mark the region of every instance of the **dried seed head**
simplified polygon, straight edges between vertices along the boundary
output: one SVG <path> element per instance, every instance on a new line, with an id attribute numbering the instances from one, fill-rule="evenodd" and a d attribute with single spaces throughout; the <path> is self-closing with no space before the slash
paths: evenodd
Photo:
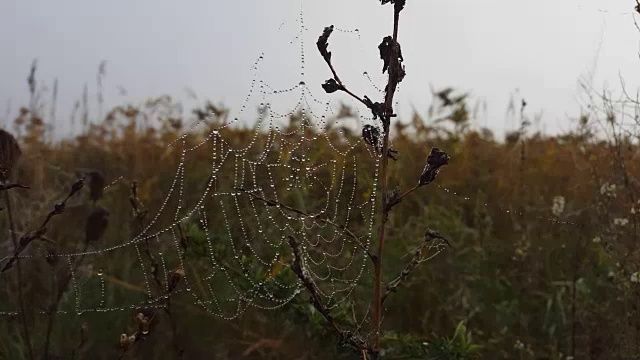
<path id="1" fill-rule="evenodd" d="M 149 317 L 145 316 L 142 312 L 139 312 L 136 316 L 136 321 L 138 324 L 139 332 L 143 334 L 143 335 L 147 335 L 150 331 L 150 325 L 151 321 Z"/>
<path id="2" fill-rule="evenodd" d="M 135 319 L 139 322 L 141 322 L 145 317 L 143 313 L 139 312 L 135 317 Z"/>
<path id="3" fill-rule="evenodd" d="M 109 211 L 100 206 L 96 206 L 88 216 L 85 231 L 85 241 L 89 242 L 93 242 L 99 240 L 104 234 L 108 226 Z"/>
<path id="4" fill-rule="evenodd" d="M 150 319 L 150 318 L 154 317 L 155 311 L 155 309 L 153 308 L 142 307 L 137 309 L 136 318 L 140 316 L 145 317 Z"/>
<path id="5" fill-rule="evenodd" d="M 327 79 L 323 85 L 322 83 L 322 88 L 324 89 L 326 93 L 332 93 L 340 90 L 344 90 L 344 87 L 339 84 L 335 79 Z"/>
<path id="6" fill-rule="evenodd" d="M 420 177 L 418 185 L 421 186 L 426 185 L 434 181 L 441 167 L 448 164 L 449 159 L 450 159 L 447 153 L 437 148 L 432 148 L 429 154 L 427 159 L 427 163 Z"/>
<path id="7" fill-rule="evenodd" d="M 316 43 L 319 51 L 325 60 L 328 62 L 331 60 L 331 53 L 328 49 L 328 40 L 330 36 L 334 29 L 334 25 L 332 25 L 328 27 L 325 27 L 322 34 L 318 39 Z"/>
<path id="8" fill-rule="evenodd" d="M 380 140 L 380 132 L 378 128 L 372 125 L 367 124 L 363 126 L 362 133 L 362 137 L 365 142 L 369 145 L 373 147 L 377 150 L 381 147 Z"/>
<path id="9" fill-rule="evenodd" d="M 16 164 L 22 153 L 18 143 L 16 139 L 9 133 L 5 131 L 0 129 L 0 181 L 6 181 L 10 177 L 11 171 Z"/>
<path id="10" fill-rule="evenodd" d="M 369 145 L 373 147 L 378 154 L 382 154 L 383 149 L 383 145 L 382 141 L 380 137 L 380 130 L 375 126 L 367 124 L 363 126 L 362 133 L 362 137 L 365 142 Z M 394 156 L 399 152 L 395 149 L 390 146 L 387 150 L 387 157 L 393 159 L 394 161 L 398 159 Z"/>
<path id="11" fill-rule="evenodd" d="M 72 196 L 82 189 L 84 185 L 84 177 L 77 180 L 77 181 L 72 184 L 71 190 L 69 196 Z"/>

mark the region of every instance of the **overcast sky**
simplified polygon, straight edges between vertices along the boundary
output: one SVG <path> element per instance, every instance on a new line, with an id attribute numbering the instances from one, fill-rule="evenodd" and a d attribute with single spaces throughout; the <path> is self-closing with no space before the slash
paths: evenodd
<path id="1" fill-rule="evenodd" d="M 142 101 L 147 97 L 169 94 L 178 99 L 187 99 L 186 87 L 192 89 L 200 98 L 223 102 L 237 112 L 247 95 L 254 74 L 274 88 L 289 88 L 302 80 L 321 101 L 328 100 L 319 85 L 330 74 L 317 52 L 315 42 L 323 27 L 332 24 L 341 29 L 360 32 L 335 32 L 329 45 L 341 77 L 355 93 L 375 95 L 375 90 L 363 73 L 371 73 L 375 84 L 383 83 L 377 45 L 391 30 L 391 7 L 380 6 L 378 0 L 196 0 L 183 2 L 162 0 L 58 0 L 1 0 L 0 10 L 0 125 L 4 125 L 8 103 L 13 116 L 28 99 L 26 79 L 32 59 L 39 58 L 37 77 L 41 85 L 51 87 L 55 78 L 59 80 L 58 120 L 67 122 L 74 101 L 80 98 L 85 82 L 90 87 L 90 101 L 95 102 L 96 75 L 100 61 L 107 60 L 104 88 L 108 105 Z M 478 121 L 500 131 L 517 126 L 504 116 L 510 96 L 516 91 L 528 101 L 531 114 L 544 110 L 543 121 L 548 133 L 571 128 L 567 118 L 579 115 L 578 79 L 596 68 L 595 84 L 601 88 L 607 81 L 611 89 L 619 88 L 618 73 L 625 78 L 628 86 L 635 90 L 640 85 L 639 34 L 632 23 L 633 0 L 409 0 L 402 16 L 400 38 L 408 74 L 398 98 L 401 116 L 408 117 L 413 107 L 424 114 L 431 100 L 430 85 L 437 88 L 452 86 L 471 92 L 474 99 L 487 102 L 488 114 Z M 268 98 L 276 111 L 290 110 L 296 103 L 295 95 Z M 303 35 L 305 62 L 304 77 L 301 70 L 301 50 L 299 40 L 291 43 L 300 27 L 301 10 L 306 30 Z M 250 69 L 262 52 L 265 57 L 256 73 Z M 247 118 L 256 118 L 253 110 L 241 115 Z M 70 129 L 66 123 L 59 126 L 60 133 Z M 336 101 L 349 99 L 334 93 Z M 256 105 L 262 100 L 255 98 L 249 107 Z M 126 89 L 127 95 L 120 94 L 119 87 Z"/>

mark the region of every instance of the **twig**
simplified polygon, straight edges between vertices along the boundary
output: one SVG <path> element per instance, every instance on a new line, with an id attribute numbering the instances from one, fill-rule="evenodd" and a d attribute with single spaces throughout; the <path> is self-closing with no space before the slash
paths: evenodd
<path id="1" fill-rule="evenodd" d="M 372 319 L 374 330 L 374 349 L 371 353 L 374 359 L 379 356 L 380 340 L 382 298 L 381 294 L 382 280 L 382 262 L 385 240 L 385 231 L 390 211 L 408 195 L 421 186 L 427 185 L 434 180 L 441 166 L 447 163 L 448 155 L 434 147 L 428 159 L 428 163 L 420 177 L 419 184 L 402 194 L 398 189 L 388 195 L 388 157 L 395 159 L 389 145 L 389 132 L 391 118 L 395 117 L 393 106 L 393 100 L 398 84 L 404 79 L 406 72 L 402 64 L 403 60 L 401 49 L 398 40 L 398 34 L 400 13 L 406 5 L 406 0 L 380 0 L 383 5 L 389 3 L 394 5 L 393 35 L 385 37 L 379 46 L 380 56 L 383 61 L 383 73 L 388 70 L 388 81 L 386 86 L 384 103 L 375 103 L 366 96 L 362 99 L 349 91 L 339 77 L 331 61 L 331 54 L 328 50 L 328 39 L 333 30 L 333 26 L 326 27 L 317 42 L 318 49 L 333 74 L 333 78 L 326 81 L 322 86 L 327 93 L 332 93 L 338 91 L 344 91 L 369 108 L 372 112 L 374 119 L 380 118 L 384 132 L 381 151 L 378 151 L 382 157 L 382 164 L 380 174 L 382 195 L 377 253 L 370 255 L 374 264 L 374 308 Z M 367 141 L 366 135 L 376 131 L 370 128 L 368 132 L 363 127 L 363 138 L 371 145 L 373 141 Z M 379 145 L 375 145 L 377 150 Z"/>
<path id="2" fill-rule="evenodd" d="M 181 267 L 172 273 L 165 293 L 166 297 L 166 302 L 164 309 L 168 317 L 171 324 L 173 345 L 175 351 L 179 358 L 182 357 L 183 351 L 180 347 L 176 339 L 177 325 L 170 308 L 171 302 L 171 295 L 175 289 L 179 281 L 184 275 L 184 269 Z M 129 201 L 132 207 L 137 226 L 139 230 L 144 229 L 144 221 L 147 214 L 148 213 L 138 195 L 136 181 L 130 182 L 130 194 Z M 158 263 L 153 255 L 152 255 L 148 239 L 145 239 L 143 249 L 144 253 L 151 264 L 151 274 L 159 290 L 163 291 L 164 286 L 158 274 Z M 133 334 L 134 340 L 125 347 L 119 358 L 121 359 L 132 349 L 134 344 L 139 344 L 141 339 L 145 336 L 144 329 L 140 329 L 139 331 Z M 141 319 L 137 318 L 140 322 L 145 321 L 144 326 L 149 327 L 160 311 L 154 310 L 150 317 Z M 186 247 L 186 240 L 181 227 L 179 226 L 181 241 Z"/>
<path id="3" fill-rule="evenodd" d="M 381 300 L 383 304 L 390 294 L 394 293 L 404 280 L 406 280 L 415 268 L 423 261 L 422 256 L 424 250 L 431 241 L 435 239 L 439 239 L 446 243 L 451 248 L 450 242 L 444 237 L 435 231 L 427 230 L 424 236 L 424 240 L 420 247 L 415 250 L 413 258 L 405 267 L 399 276 L 387 284 L 386 288 Z"/>
<path id="4" fill-rule="evenodd" d="M 368 353 L 373 353 L 373 349 L 357 334 L 350 331 L 346 331 L 341 329 L 332 315 L 322 302 L 319 288 L 310 275 L 305 265 L 304 258 L 300 244 L 293 236 L 289 236 L 289 244 L 292 249 L 293 257 L 292 269 L 309 293 L 311 297 L 311 303 L 318 312 L 325 318 L 332 328 L 340 337 L 340 342 L 351 346 L 360 352 L 364 351 Z"/>
<path id="5" fill-rule="evenodd" d="M 11 183 L 13 184 L 0 184 L 0 191 L 5 191 L 15 188 L 31 189 L 27 186 L 15 183 Z"/>
<path id="6" fill-rule="evenodd" d="M 58 215 L 64 212 L 66 206 L 66 202 L 74 195 L 81 190 L 84 184 L 84 177 L 79 179 L 72 185 L 71 189 L 65 199 L 60 202 L 55 204 L 53 209 L 48 214 L 39 228 L 34 231 L 23 234 L 15 246 L 14 253 L 2 269 L 0 273 L 4 272 L 11 268 L 16 260 L 32 241 L 36 239 L 41 239 L 47 230 L 46 226 L 54 216 Z M 14 232 L 11 233 L 15 236 Z"/>
<path id="7" fill-rule="evenodd" d="M 240 191 L 249 195 L 255 199 L 260 201 L 264 203 L 268 206 L 279 206 L 284 209 L 305 217 L 312 218 L 320 222 L 326 223 L 341 231 L 346 235 L 354 240 L 357 244 L 369 257 L 371 259 L 375 262 L 375 257 L 353 232 L 348 229 L 345 225 L 340 225 L 336 223 L 328 218 L 320 217 L 320 215 L 312 215 L 306 212 L 282 203 L 278 201 L 266 199 L 254 193 L 249 191 L 242 188 L 234 188 L 238 191 Z"/>
<path id="8" fill-rule="evenodd" d="M 325 27 L 322 34 L 319 38 L 316 44 L 323 58 L 329 67 L 333 75 L 332 79 L 326 81 L 322 86 L 327 93 L 332 93 L 338 91 L 343 91 L 355 99 L 369 108 L 373 113 L 375 117 L 383 118 L 383 113 L 378 105 L 374 103 L 366 96 L 362 98 L 356 95 L 346 87 L 339 77 L 332 63 L 331 59 L 332 53 L 328 49 L 328 39 L 332 32 L 333 32 L 334 26 Z"/>
<path id="9" fill-rule="evenodd" d="M 382 280 L 382 262 L 384 250 L 386 226 L 390 209 L 386 203 L 385 197 L 387 193 L 387 179 L 388 157 L 383 155 L 381 171 L 382 192 L 383 196 L 379 233 L 378 249 L 374 266 L 375 277 L 374 288 L 374 300 L 373 323 L 375 330 L 374 334 L 376 354 L 379 352 L 380 345 L 381 325 L 381 318 L 382 298 L 381 294 Z M 399 46 L 397 41 L 398 37 L 399 20 L 399 16 L 405 4 L 405 0 L 396 0 L 394 7 L 394 28 L 390 46 L 391 44 L 390 56 L 385 59 L 385 67 L 388 65 L 389 74 L 385 97 L 384 110 L 384 116 L 382 118 L 384 133 L 382 154 L 387 154 L 389 147 L 389 128 L 391 115 L 393 114 L 393 99 L 399 80 L 397 71 L 399 63 Z M 381 55 L 383 55 L 383 49 L 381 44 Z"/>
<path id="10" fill-rule="evenodd" d="M 389 144 L 389 134 L 391 118 L 395 117 L 393 106 L 393 100 L 398 85 L 404 78 L 406 74 L 400 45 L 398 39 L 400 13 L 406 5 L 406 0 L 381 0 L 382 5 L 389 3 L 394 5 L 393 35 L 385 37 L 379 46 L 380 56 L 383 61 L 383 73 L 388 70 L 388 80 L 385 90 L 384 103 L 375 103 L 367 97 L 360 98 L 349 91 L 339 77 L 331 61 L 331 54 L 328 50 L 328 39 L 333 30 L 333 26 L 326 27 L 316 43 L 319 51 L 333 74 L 333 78 L 326 81 L 322 86 L 327 93 L 343 91 L 367 106 L 372 112 L 374 120 L 379 118 L 382 123 L 384 133 L 381 151 L 377 151 L 382 157 L 382 164 L 380 174 L 382 196 L 377 253 L 369 255 L 373 261 L 375 275 L 374 284 L 374 293 L 372 321 L 374 328 L 374 345 L 371 354 L 373 358 L 377 359 L 380 351 L 381 317 L 383 297 L 382 292 L 382 262 L 384 251 L 386 227 L 391 210 L 407 196 L 418 188 L 434 181 L 441 167 L 448 163 L 449 158 L 446 153 L 436 148 L 432 149 L 427 160 L 427 164 L 421 174 L 417 185 L 403 193 L 398 190 L 388 193 L 388 162 L 390 157 L 395 160 Z M 363 128 L 363 137 L 367 143 L 379 149 L 379 136 L 374 128 Z M 312 289 L 307 286 L 308 290 L 313 293 Z"/>

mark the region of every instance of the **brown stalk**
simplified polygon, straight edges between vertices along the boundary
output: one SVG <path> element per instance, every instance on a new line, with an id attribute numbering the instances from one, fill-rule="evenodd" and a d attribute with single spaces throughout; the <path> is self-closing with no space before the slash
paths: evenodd
<path id="1" fill-rule="evenodd" d="M 16 241 L 14 253 L 2 269 L 0 273 L 2 273 L 10 269 L 16 261 L 20 255 L 28 246 L 32 241 L 38 239 L 42 240 L 47 230 L 46 226 L 54 216 L 61 214 L 65 209 L 67 201 L 78 192 L 81 190 L 84 184 L 84 177 L 78 180 L 72 185 L 71 189 L 65 198 L 60 202 L 55 204 L 53 209 L 48 213 L 45 219 L 39 227 L 35 230 L 22 235 L 18 242 Z M 12 236 L 16 236 L 14 232 Z"/>
<path id="2" fill-rule="evenodd" d="M 322 56 L 330 69 L 332 73 L 335 84 L 331 84 L 335 87 L 330 91 L 325 88 L 326 92 L 343 91 L 370 109 L 375 116 L 378 117 L 383 118 L 383 113 L 367 97 L 361 98 L 348 89 L 346 85 L 341 81 L 331 61 L 331 53 L 327 49 L 327 41 L 329 36 L 333 30 L 333 25 L 325 29 L 325 33 L 319 39 L 317 44 Z"/>
<path id="3" fill-rule="evenodd" d="M 386 86 L 384 103 L 375 103 L 368 97 L 360 98 L 349 91 L 339 77 L 331 61 L 331 53 L 328 49 L 328 39 L 333 30 L 333 26 L 326 27 L 316 43 L 321 54 L 333 74 L 333 78 L 326 81 L 322 86 L 327 93 L 343 91 L 362 103 L 371 110 L 374 119 L 379 118 L 382 123 L 384 133 L 381 150 L 378 143 L 379 131 L 373 126 L 363 128 L 363 138 L 367 144 L 374 146 L 383 159 L 380 173 L 382 195 L 377 252 L 372 254 L 367 251 L 373 262 L 375 275 L 374 282 L 374 294 L 372 318 L 374 329 L 373 344 L 369 346 L 367 352 L 374 359 L 378 358 L 380 351 L 381 318 L 383 300 L 394 291 L 419 263 L 423 261 L 420 257 L 427 241 L 437 237 L 448 243 L 443 237 L 434 232 L 428 231 L 429 237 L 418 251 L 412 262 L 408 264 L 401 276 L 387 286 L 387 293 L 382 296 L 382 274 L 386 227 L 391 210 L 410 194 L 420 187 L 427 185 L 434 181 L 441 167 L 447 164 L 449 160 L 448 154 L 437 148 L 432 148 L 427 160 L 427 164 L 421 174 L 417 185 L 402 193 L 398 190 L 388 192 L 388 166 L 389 158 L 395 159 L 394 154 L 398 152 L 389 146 L 390 121 L 394 117 L 393 100 L 398 84 L 402 81 L 406 74 L 402 64 L 403 60 L 398 38 L 400 14 L 406 4 L 406 0 L 380 0 L 383 5 L 389 3 L 394 5 L 393 35 L 385 37 L 379 46 L 380 56 L 383 61 L 383 73 L 388 70 L 388 81 Z M 282 205 L 276 202 L 262 199 L 269 205 Z M 304 285 L 313 295 L 313 290 L 309 284 Z M 305 213 L 293 208 L 287 209 L 305 215 Z M 299 275 L 304 284 L 306 279 Z M 330 323 L 332 319 L 325 316 Z"/>
<path id="4" fill-rule="evenodd" d="M 60 214 L 64 211 L 67 201 L 81 189 L 83 185 L 84 178 L 81 178 L 73 184 L 67 196 L 62 202 L 55 204 L 54 208 L 51 210 L 43 222 L 37 230 L 22 235 L 20 239 L 17 239 L 15 226 L 12 213 L 8 190 L 12 188 L 27 188 L 26 186 L 15 184 L 4 184 L 0 190 L 5 191 L 5 198 L 7 206 L 7 211 L 13 244 L 15 249 L 12 256 L 2 269 L 0 274 L 11 268 L 16 262 L 17 275 L 19 282 L 19 297 L 21 317 L 24 329 L 25 337 L 28 344 L 28 348 L 30 359 L 34 359 L 33 352 L 28 329 L 26 322 L 26 312 L 22 287 L 22 275 L 19 256 L 27 247 L 32 241 L 38 239 L 47 241 L 45 235 L 47 225 L 54 216 Z M 48 351 L 53 320 L 51 313 L 48 324 L 44 352 L 48 356 Z M 59 296 L 56 304 L 58 303 L 61 296 Z"/>
<path id="5" fill-rule="evenodd" d="M 382 261 L 384 250 L 385 236 L 386 226 L 390 209 L 387 206 L 385 198 L 388 186 L 387 181 L 388 157 L 383 155 L 381 172 L 383 201 L 381 214 L 379 234 L 378 248 L 374 265 L 375 278 L 374 281 L 374 300 L 373 323 L 375 327 L 374 337 L 375 348 L 377 352 L 380 347 L 381 316 L 382 300 L 381 290 L 382 286 Z M 393 99 L 398 82 L 397 66 L 398 60 L 397 45 L 399 22 L 399 15 L 402 8 L 396 4 L 394 7 L 394 27 L 392 41 L 392 55 L 390 58 L 389 75 L 384 107 L 385 113 L 383 118 L 384 132 L 382 154 L 387 154 L 389 147 L 389 128 L 390 118 L 393 113 Z"/>
<path id="6" fill-rule="evenodd" d="M 172 340 L 173 346 L 178 358 L 182 357 L 183 351 L 178 344 L 176 336 L 177 332 L 177 325 L 170 306 L 171 295 L 175 289 L 178 282 L 183 274 L 181 274 L 182 268 L 173 272 L 168 284 L 166 294 L 168 295 L 164 309 L 171 324 L 172 334 Z M 137 187 L 137 183 L 133 180 L 130 184 L 130 194 L 129 201 L 133 209 L 134 219 L 137 223 L 138 232 L 144 228 L 144 223 L 147 211 L 138 196 Z M 158 263 L 151 252 L 150 245 L 147 238 L 143 243 L 143 252 L 151 264 L 151 274 L 159 290 L 164 289 L 164 285 L 160 279 L 158 271 Z M 135 339 L 134 343 L 129 345 L 141 344 L 141 341 L 146 334 L 144 336 L 140 331 L 133 334 Z M 159 313 L 159 310 L 154 310 L 148 320 L 148 326 L 152 326 L 151 325 Z M 119 358 L 120 360 L 135 346 L 128 346 L 121 354 Z M 184 241 L 184 235 L 181 227 L 179 227 L 181 241 Z"/>
<path id="7" fill-rule="evenodd" d="M 310 300 L 315 309 L 320 313 L 331 326 L 334 331 L 339 335 L 341 343 L 348 344 L 360 352 L 370 353 L 374 352 L 365 341 L 357 334 L 350 331 L 342 330 L 335 319 L 330 312 L 322 302 L 320 291 L 317 285 L 314 281 L 305 265 L 304 258 L 300 244 L 293 236 L 289 236 L 289 244 L 292 249 L 293 257 L 292 269 L 300 281 L 310 294 L 311 298 Z"/>
<path id="8" fill-rule="evenodd" d="M 405 267 L 399 276 L 389 282 L 385 288 L 385 291 L 380 301 L 384 303 L 388 296 L 397 291 L 397 289 L 409 276 L 422 261 L 423 263 L 423 251 L 432 240 L 436 239 L 440 240 L 450 247 L 450 242 L 445 237 L 434 231 L 428 229 L 425 233 L 425 237 L 423 243 L 415 251 L 412 259 Z M 435 246 L 439 247 L 440 243 Z"/>

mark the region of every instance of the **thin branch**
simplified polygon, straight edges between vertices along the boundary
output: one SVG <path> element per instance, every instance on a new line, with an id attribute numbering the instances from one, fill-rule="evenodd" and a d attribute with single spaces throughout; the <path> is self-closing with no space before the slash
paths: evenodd
<path id="1" fill-rule="evenodd" d="M 391 52 L 388 65 L 388 71 L 389 75 L 388 82 L 386 89 L 384 108 L 384 115 L 381 119 L 383 123 L 384 134 L 382 151 L 383 157 L 381 171 L 382 192 L 383 196 L 379 235 L 378 248 L 376 256 L 377 261 L 374 265 L 375 278 L 374 287 L 374 306 L 373 319 L 376 355 L 379 350 L 380 346 L 382 297 L 381 293 L 382 281 L 382 263 L 385 240 L 385 236 L 386 226 L 390 209 L 386 203 L 387 181 L 388 158 L 386 155 L 389 149 L 389 136 L 390 118 L 393 113 L 393 99 L 397 85 L 399 81 L 397 72 L 399 59 L 399 45 L 397 45 L 400 12 L 404 5 L 404 1 L 399 1 L 394 7 L 394 26 L 393 35 L 391 43 Z"/>
<path id="2" fill-rule="evenodd" d="M 66 206 L 66 202 L 73 196 L 83 188 L 85 177 L 82 177 L 75 182 L 71 187 L 71 189 L 65 198 L 60 202 L 55 204 L 53 209 L 48 213 L 45 219 L 38 229 L 27 233 L 21 236 L 15 247 L 14 253 L 2 269 L 0 273 L 4 272 L 11 268 L 16 260 L 32 241 L 38 239 L 42 239 L 47 230 L 46 226 L 54 216 L 58 215 L 64 212 Z"/>
<path id="3" fill-rule="evenodd" d="M 164 308 L 171 325 L 172 335 L 172 343 L 175 351 L 179 358 L 182 357 L 184 351 L 180 347 L 176 338 L 177 328 L 176 320 L 171 311 L 171 295 L 175 289 L 179 281 L 184 275 L 184 271 L 182 267 L 171 273 L 166 291 L 163 290 L 164 286 L 159 276 L 158 271 L 159 266 L 157 261 L 151 252 L 150 245 L 147 238 L 145 239 L 143 249 L 145 255 L 151 264 L 151 274 L 160 292 L 164 292 L 166 296 L 166 302 Z M 154 310 L 150 316 L 140 313 L 136 315 L 136 319 L 139 323 L 140 327 L 139 331 L 128 337 L 126 337 L 124 343 L 121 337 L 121 345 L 124 349 L 119 358 L 121 359 L 138 344 L 140 344 L 144 337 L 148 335 L 149 328 L 159 313 L 159 310 Z M 130 192 L 129 201 L 133 210 L 134 219 L 137 223 L 138 232 L 144 228 L 144 224 L 145 218 L 148 213 L 138 196 L 137 183 L 133 180 L 130 184 Z M 186 240 L 181 227 L 179 226 L 181 241 L 186 247 Z"/>
<path id="4" fill-rule="evenodd" d="M 305 217 L 312 218 L 320 222 L 326 223 L 341 231 L 346 235 L 354 240 L 361 249 L 368 255 L 371 260 L 375 261 L 375 257 L 353 232 L 348 229 L 345 225 L 340 225 L 336 223 L 328 218 L 324 218 L 319 215 L 313 215 L 301 210 L 295 208 L 277 201 L 273 200 L 266 199 L 252 192 L 246 190 L 242 188 L 234 188 L 238 191 L 240 191 L 249 195 L 255 199 L 260 201 L 264 203 L 268 206 L 279 206 L 284 209 Z"/>
<path id="5" fill-rule="evenodd" d="M 332 315 L 322 302 L 319 288 L 309 273 L 305 265 L 304 258 L 300 244 L 293 236 L 289 236 L 289 244 L 292 249 L 293 257 L 292 269 L 307 290 L 311 296 L 311 302 L 315 309 L 325 318 L 332 328 L 340 337 L 340 342 L 351 346 L 360 352 L 372 353 L 372 349 L 368 345 L 359 335 L 350 331 L 346 331 L 341 329 Z"/>
<path id="6" fill-rule="evenodd" d="M 5 191 L 15 188 L 31 189 L 27 186 L 15 183 L 11 183 L 13 184 L 0 184 L 0 191 Z"/>
<path id="7" fill-rule="evenodd" d="M 383 304 L 390 294 L 396 292 L 398 287 L 404 282 L 420 263 L 424 261 L 422 256 L 424 250 L 431 241 L 435 239 L 440 239 L 450 247 L 451 247 L 450 242 L 444 237 L 435 231 L 427 230 L 424 236 L 424 240 L 420 247 L 415 250 L 413 258 L 405 267 L 399 276 L 387 284 L 384 294 L 381 300 Z M 440 245 L 439 243 L 436 247 Z"/>
<path id="8" fill-rule="evenodd" d="M 376 104 L 370 101 L 368 97 L 361 98 L 348 89 L 339 77 L 332 63 L 331 58 L 332 53 L 328 49 L 328 39 L 334 29 L 333 25 L 324 28 L 322 35 L 319 38 L 316 44 L 323 58 L 332 72 L 333 77 L 331 80 L 327 80 L 322 86 L 327 93 L 331 93 L 337 91 L 343 91 L 370 109 L 374 115 L 374 117 L 383 117 L 383 113 L 380 109 L 380 107 Z"/>

